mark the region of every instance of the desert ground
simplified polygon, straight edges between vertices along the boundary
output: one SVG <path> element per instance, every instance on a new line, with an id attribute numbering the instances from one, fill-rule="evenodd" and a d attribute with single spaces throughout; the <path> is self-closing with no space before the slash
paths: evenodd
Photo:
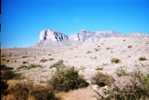
<path id="1" fill-rule="evenodd" d="M 66 93 L 64 92 L 57 93 L 56 95 L 60 96 L 63 100 L 97 100 L 93 97 L 94 93 L 91 84 L 91 78 L 98 72 L 100 72 L 108 74 L 114 77 L 114 80 L 122 82 L 119 84 L 123 84 L 128 79 L 125 75 L 121 77 L 118 76 L 118 69 L 122 69 L 125 70 L 125 74 L 127 74 L 139 69 L 142 73 L 149 74 L 149 39 L 147 38 L 107 38 L 105 39 L 101 39 L 97 42 L 88 44 L 84 44 L 80 46 L 67 46 L 63 47 L 41 48 L 18 48 L 2 49 L 1 52 L 1 64 L 6 66 L 13 67 L 16 72 L 21 73 L 24 75 L 27 80 L 32 80 L 35 82 L 44 84 L 45 83 L 50 79 L 56 70 L 56 68 L 51 68 L 51 65 L 55 63 L 60 60 L 63 60 L 64 64 L 65 65 L 69 67 L 73 67 L 77 69 L 78 70 L 80 75 L 84 75 L 83 76 L 90 85 L 86 88 L 79 89 L 70 91 Z M 40 65 L 42 67 L 33 68 L 29 70 L 21 68 L 23 66 L 28 66 L 32 64 L 36 65 Z M 114 59 L 114 58 L 119 60 L 119 62 L 115 63 L 110 60 Z M 141 56 L 142 57 L 146 58 L 146 60 L 140 60 Z"/>

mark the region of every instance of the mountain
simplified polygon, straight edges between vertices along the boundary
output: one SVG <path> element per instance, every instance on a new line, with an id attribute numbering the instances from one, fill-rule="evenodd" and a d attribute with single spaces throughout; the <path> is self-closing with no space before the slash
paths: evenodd
<path id="1" fill-rule="evenodd" d="M 41 31 L 40 34 L 38 43 L 37 43 L 33 46 L 38 47 L 49 47 L 62 46 L 69 45 L 68 41 L 67 43 L 68 39 L 68 36 L 63 34 L 64 33 L 57 32 L 49 29 L 45 29 Z"/>
<path id="2" fill-rule="evenodd" d="M 69 36 L 66 35 L 62 33 L 54 31 L 55 30 L 45 29 L 40 32 L 39 41 L 34 45 L 31 47 L 52 47 L 65 46 L 69 46 L 76 45 L 76 46 L 84 44 L 92 43 L 96 42 L 101 39 L 103 38 L 118 37 L 118 38 L 122 37 L 139 38 L 149 38 L 149 34 L 145 34 L 140 32 L 134 32 L 130 34 L 124 34 L 114 31 L 111 30 L 107 31 L 98 31 L 94 33 L 95 32 L 91 32 L 87 30 L 81 30 L 81 31 L 76 33 Z"/>
<path id="3" fill-rule="evenodd" d="M 69 38 L 70 40 L 79 41 L 83 42 L 89 38 L 94 35 L 94 33 L 87 30 L 81 30 L 81 31 L 69 36 Z"/>
<path id="4" fill-rule="evenodd" d="M 130 34 L 127 36 L 134 38 L 149 38 L 149 34 L 145 34 L 141 32 L 134 32 Z"/>
<path id="5" fill-rule="evenodd" d="M 99 40 L 103 38 L 117 37 L 124 37 L 125 35 L 111 30 L 107 31 L 98 31 L 91 37 L 86 41 L 85 40 L 84 44 L 97 42 Z"/>
<path id="6" fill-rule="evenodd" d="M 69 40 L 72 46 L 73 45 L 80 45 L 89 38 L 93 36 L 94 34 L 94 33 L 87 30 L 81 30 L 81 31 L 69 36 Z"/>

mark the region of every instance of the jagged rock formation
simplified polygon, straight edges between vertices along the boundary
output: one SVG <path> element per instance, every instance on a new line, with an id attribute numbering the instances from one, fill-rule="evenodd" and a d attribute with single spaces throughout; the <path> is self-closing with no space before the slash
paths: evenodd
<path id="1" fill-rule="evenodd" d="M 141 32 L 136 32 L 129 34 L 123 34 L 113 31 L 109 30 L 111 31 L 98 31 L 94 33 L 95 32 L 91 32 L 87 30 L 81 30 L 81 31 L 69 36 L 66 35 L 62 33 L 58 32 L 48 29 L 45 29 L 41 31 L 40 34 L 38 43 L 36 43 L 36 44 L 32 46 L 35 47 L 52 47 L 63 46 L 80 45 L 89 43 L 93 43 L 103 38 L 118 37 L 123 37 L 140 38 L 149 38 L 149 34 L 139 33 Z"/>
<path id="2" fill-rule="evenodd" d="M 41 31 L 40 34 L 39 38 L 40 38 L 37 44 L 33 45 L 36 47 L 51 47 L 60 46 L 71 45 L 67 42 L 68 40 L 68 36 L 63 34 L 59 32 L 56 32 L 52 30 L 48 29 L 45 29 Z"/>

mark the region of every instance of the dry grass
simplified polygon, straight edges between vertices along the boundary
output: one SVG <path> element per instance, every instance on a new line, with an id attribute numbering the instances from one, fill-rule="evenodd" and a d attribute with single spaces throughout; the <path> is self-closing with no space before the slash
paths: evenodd
<path id="1" fill-rule="evenodd" d="M 61 100 L 95 100 L 97 99 L 93 96 L 94 94 L 94 93 L 91 87 L 91 86 L 86 87 L 88 88 L 83 88 L 71 91 L 67 92 L 61 92 L 56 94 L 56 96 L 62 97 L 61 98 Z"/>

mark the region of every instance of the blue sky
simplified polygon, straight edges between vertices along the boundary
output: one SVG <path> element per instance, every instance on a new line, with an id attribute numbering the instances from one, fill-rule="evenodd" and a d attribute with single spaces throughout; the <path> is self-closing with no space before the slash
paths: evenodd
<path id="1" fill-rule="evenodd" d="M 39 34 L 41 30 L 47 28 L 64 33 L 65 34 L 69 35 L 79 31 L 82 29 L 86 29 L 91 31 L 94 32 L 102 30 L 114 30 L 118 32 L 125 33 L 127 34 L 133 32 L 142 32 L 149 33 L 149 0 L 2 0 L 2 11 L 0 16 L 1 28 L 1 33 L 0 39 L 2 48 L 21 47 L 26 47 L 34 44 L 37 42 L 39 38 Z"/>

